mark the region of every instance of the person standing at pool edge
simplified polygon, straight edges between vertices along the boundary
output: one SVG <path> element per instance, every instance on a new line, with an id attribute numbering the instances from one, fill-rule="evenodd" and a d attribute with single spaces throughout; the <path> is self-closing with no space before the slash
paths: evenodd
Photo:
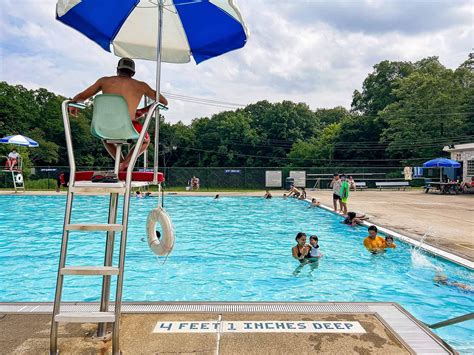
<path id="1" fill-rule="evenodd" d="M 342 210 L 342 205 L 340 204 L 341 200 L 340 194 L 341 188 L 341 183 L 340 178 L 338 173 L 335 173 L 333 179 L 330 184 L 330 188 L 331 186 L 333 190 L 333 203 L 334 211 L 337 212 L 338 210 L 337 204 L 338 202 L 336 201 L 339 201 L 341 212 Z"/>
<path id="2" fill-rule="evenodd" d="M 149 97 L 152 101 L 156 99 L 156 91 L 152 89 L 149 85 L 144 82 L 132 79 L 135 74 L 135 64 L 133 60 L 129 58 L 121 58 L 118 63 L 117 68 L 117 74 L 114 76 L 100 78 L 91 86 L 75 96 L 72 100 L 78 102 L 82 102 L 90 98 L 95 95 L 100 91 L 104 94 L 114 94 L 122 96 L 127 103 L 129 110 L 131 120 L 137 132 L 141 132 L 142 126 L 136 116 L 138 106 L 143 96 Z M 125 170 L 129 165 L 133 152 L 133 148 L 131 148 L 127 156 L 121 160 L 120 166 L 120 170 Z M 111 156 L 115 158 L 116 145 L 112 144 L 108 144 L 104 142 L 104 146 Z M 146 150 L 150 142 L 150 138 L 147 132 L 143 145 L 139 152 L 139 156 Z M 77 116 L 78 109 L 70 106 L 69 111 L 73 116 Z M 159 101 L 164 105 L 168 104 L 167 100 L 164 96 L 160 95 Z"/>
<path id="3" fill-rule="evenodd" d="M 341 176 L 341 183 L 340 198 L 341 196 L 340 203 L 342 212 L 345 216 L 347 213 L 347 202 L 349 195 L 349 191 L 350 187 L 348 181 L 347 183 L 346 177 L 343 173 Z"/>
<path id="4" fill-rule="evenodd" d="M 376 226 L 372 225 L 368 229 L 369 236 L 365 238 L 363 243 L 367 250 L 375 254 L 376 253 L 384 252 L 386 245 L 385 239 L 377 235 L 378 230 Z"/>

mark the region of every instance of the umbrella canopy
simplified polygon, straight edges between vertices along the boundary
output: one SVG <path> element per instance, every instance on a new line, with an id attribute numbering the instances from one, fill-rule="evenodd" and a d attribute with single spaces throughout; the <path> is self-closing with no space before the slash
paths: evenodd
<path id="1" fill-rule="evenodd" d="M 8 144 L 12 144 L 21 146 L 34 147 L 39 147 L 39 145 L 37 142 L 30 138 L 22 135 L 15 135 L 11 136 L 7 136 L 2 138 L 0 138 L 0 143 Z"/>
<path id="2" fill-rule="evenodd" d="M 161 57 L 161 61 L 173 63 L 185 63 L 190 61 L 190 55 L 198 63 L 244 46 L 247 40 L 247 30 L 238 9 L 233 0 L 162 0 L 164 5 Z M 56 8 L 56 18 L 62 22 L 82 33 L 108 51 L 113 47 L 114 54 L 120 57 L 128 57 L 138 59 L 157 60 L 157 54 L 159 15 L 157 0 L 58 0 Z"/>
<path id="3" fill-rule="evenodd" d="M 427 161 L 422 166 L 428 168 L 439 167 L 458 168 L 462 165 L 458 162 L 450 159 L 444 158 L 438 158 Z"/>

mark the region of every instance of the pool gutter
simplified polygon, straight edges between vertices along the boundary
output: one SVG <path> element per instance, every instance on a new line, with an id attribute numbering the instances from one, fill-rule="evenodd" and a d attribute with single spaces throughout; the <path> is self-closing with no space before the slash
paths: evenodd
<path id="1" fill-rule="evenodd" d="M 367 226 L 375 225 L 379 231 L 385 234 L 407 243 L 415 247 L 445 259 L 449 261 L 467 268 L 474 271 L 474 262 L 468 260 L 455 254 L 449 252 L 419 241 L 385 227 L 376 224 L 368 221 L 363 221 L 361 225 L 369 227 Z M 331 207 L 321 204 L 319 207 L 340 217 L 344 218 L 341 214 L 334 211 Z M 305 201 L 311 203 L 311 200 L 307 199 Z"/>

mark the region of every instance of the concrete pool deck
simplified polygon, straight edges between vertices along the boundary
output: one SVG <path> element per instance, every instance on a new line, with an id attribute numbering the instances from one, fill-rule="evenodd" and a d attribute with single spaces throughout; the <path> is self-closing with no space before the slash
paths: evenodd
<path id="1" fill-rule="evenodd" d="M 121 321 L 121 349 L 123 354 L 304 354 L 312 353 L 375 354 L 453 354 L 457 353 L 399 306 L 392 303 L 142 303 L 124 303 Z M 49 350 L 49 335 L 52 305 L 45 303 L 0 303 L 0 317 L 2 354 L 47 354 Z M 92 340 L 97 326 L 93 324 L 67 324 L 60 326 L 58 342 L 60 354 L 109 354 L 111 350 L 111 341 Z M 69 311 L 98 308 L 97 303 L 64 304 Z M 215 331 L 190 331 L 198 328 L 201 323 L 216 325 Z M 265 326 L 277 324 L 281 327 L 279 332 L 271 331 L 255 331 Z M 249 331 L 228 331 L 240 323 L 245 324 Z M 352 330 L 342 329 L 344 324 L 353 324 L 359 328 Z M 313 330 L 318 329 L 315 325 L 326 327 L 324 332 Z M 172 321 L 175 331 L 167 332 Z M 308 331 L 301 331 L 302 324 L 306 324 Z M 181 324 L 184 331 L 176 331 Z M 157 333 L 156 329 L 166 329 Z M 341 330 L 336 332 L 334 326 Z"/>

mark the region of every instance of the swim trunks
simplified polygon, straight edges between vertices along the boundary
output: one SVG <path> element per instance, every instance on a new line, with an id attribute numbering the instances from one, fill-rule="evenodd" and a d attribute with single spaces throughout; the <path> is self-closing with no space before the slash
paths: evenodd
<path id="1" fill-rule="evenodd" d="M 347 203 L 348 198 L 341 198 L 341 202 L 343 203 Z"/>
<path id="2" fill-rule="evenodd" d="M 333 200 L 340 200 L 341 198 L 339 195 L 335 194 L 333 194 Z"/>
<path id="3" fill-rule="evenodd" d="M 140 122 L 136 121 L 132 121 L 132 123 L 135 129 L 138 133 L 140 133 L 143 127 Z M 150 137 L 148 133 L 149 132 L 146 132 L 145 139 L 147 141 L 149 141 Z"/>

